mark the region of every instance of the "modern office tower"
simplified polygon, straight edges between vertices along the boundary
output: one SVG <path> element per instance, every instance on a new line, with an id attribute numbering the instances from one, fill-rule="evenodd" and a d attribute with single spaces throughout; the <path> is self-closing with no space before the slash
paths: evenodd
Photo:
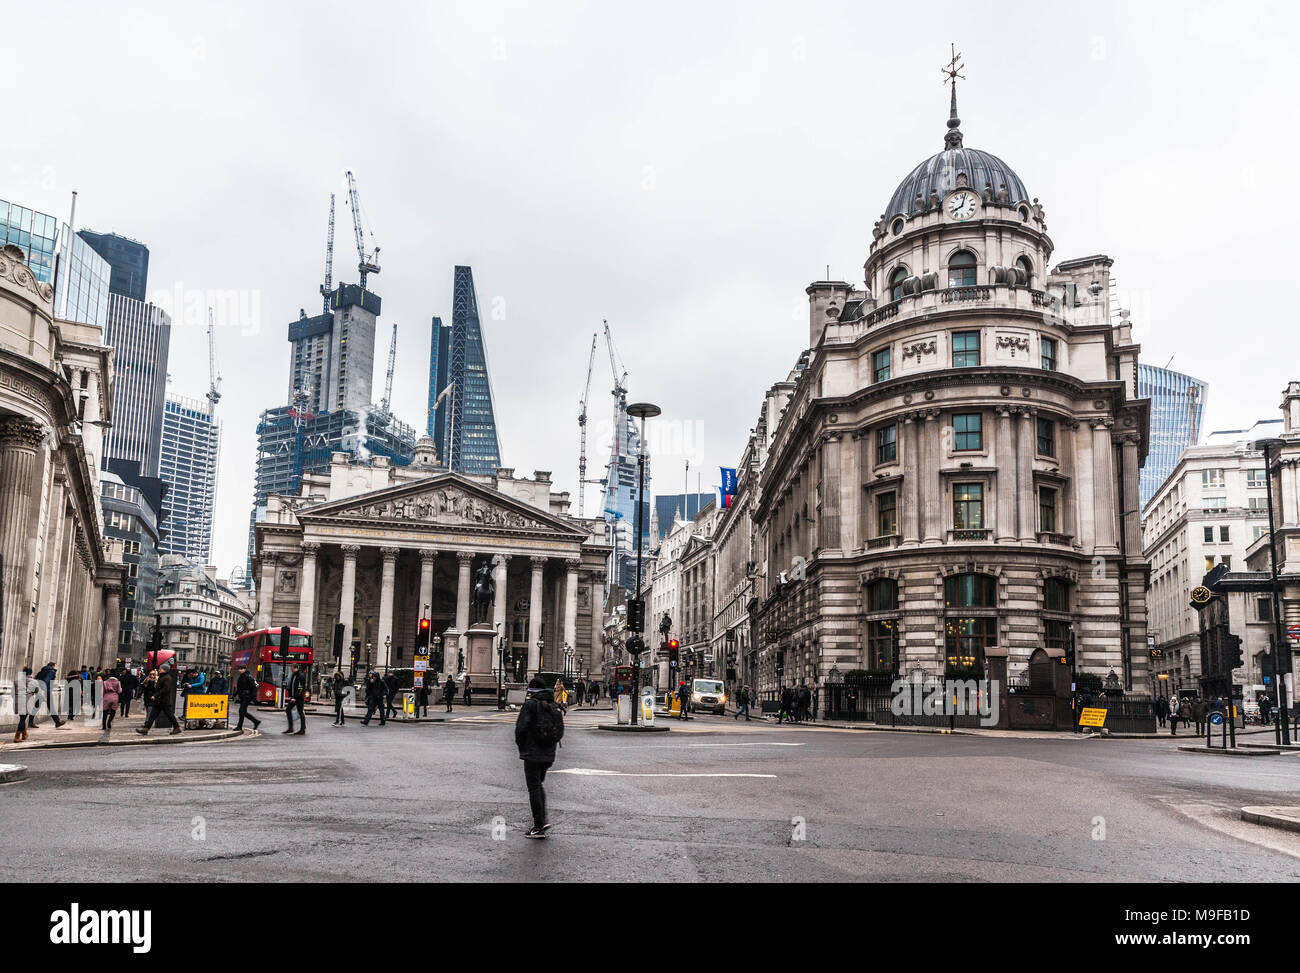
<path id="1" fill-rule="evenodd" d="M 104 461 L 119 459 L 137 461 L 144 475 L 152 476 L 158 472 L 163 421 L 171 321 L 169 316 L 156 306 L 114 293 L 109 296 L 105 343 L 114 348 L 113 390 L 114 422 L 105 434 Z"/>
<path id="2" fill-rule="evenodd" d="M 486 352 L 471 267 L 457 265 L 454 270 L 453 315 L 450 345 L 449 382 L 453 383 L 448 433 L 449 443 L 448 457 L 444 462 L 453 472 L 494 475 L 501 466 L 500 446 L 495 419 Z"/>
<path id="3" fill-rule="evenodd" d="M 657 546 L 668 536 L 677 521 L 690 521 L 715 498 L 711 493 L 686 493 L 680 494 L 654 495 L 653 500 L 651 535 L 653 544 Z"/>
<path id="4" fill-rule="evenodd" d="M 1198 443 L 1208 386 L 1205 382 L 1165 368 L 1138 363 L 1138 397 L 1151 399 L 1150 422 L 1150 450 L 1140 475 L 1140 506 L 1144 508 L 1177 465 L 1185 449 Z"/>
<path id="5" fill-rule="evenodd" d="M 609 583 L 633 592 L 636 587 L 636 519 L 639 484 L 638 458 L 641 447 L 639 431 L 633 418 L 627 414 L 626 395 L 620 395 L 615 408 L 614 435 L 606 471 L 606 485 L 602 493 L 602 511 L 606 524 L 606 542 L 615 548 L 610 557 Z M 643 504 L 641 525 L 643 555 L 650 552 L 651 506 L 648 500 Z M 650 458 L 646 456 L 644 477 L 646 496 L 650 493 L 651 479 Z M 643 586 L 647 579 L 644 571 L 642 578 Z"/>
<path id="6" fill-rule="evenodd" d="M 162 503 L 168 492 L 166 483 L 159 478 L 140 474 L 139 464 L 132 460 L 113 460 L 106 471 L 100 473 L 104 536 L 122 544 L 123 560 L 127 567 L 126 583 L 121 602 L 121 618 L 118 637 L 118 657 L 142 660 L 153 626 L 159 564 L 159 545 L 167 540 L 167 511 Z"/>
<path id="7" fill-rule="evenodd" d="M 435 316 L 432 320 L 426 433 L 434 440 L 438 450 L 439 460 L 445 463 L 448 454 L 446 438 L 451 392 L 439 402 L 439 396 L 449 385 L 451 327 L 443 325 L 440 317 Z"/>
<path id="8" fill-rule="evenodd" d="M 57 222 L 54 217 L 0 199 L 0 246 L 11 244 L 23 251 L 26 265 L 37 279 L 45 283 L 53 282 L 55 287 L 54 314 L 59 319 L 105 327 L 112 268 L 85 240 L 69 231 L 65 223 L 55 231 Z"/>
<path id="9" fill-rule="evenodd" d="M 183 555 L 201 564 L 209 563 L 221 430 L 211 402 L 168 395 L 165 404 L 159 477 L 169 485 L 169 534 L 159 545 L 161 553 Z"/>
<path id="10" fill-rule="evenodd" d="M 77 233 L 112 267 L 110 287 L 112 293 L 121 295 L 143 303 L 146 299 L 149 256 L 148 247 L 142 243 L 114 233 L 103 234 L 88 230 L 82 230 Z"/>
<path id="11" fill-rule="evenodd" d="M 298 320 L 289 325 L 288 338 L 292 345 L 288 393 L 288 401 L 292 403 L 301 392 L 306 394 L 305 406 L 312 412 L 366 409 L 371 403 L 376 323 L 381 310 L 381 298 L 373 292 L 352 284 L 342 284 L 329 294 L 329 311 L 309 318 L 302 310 Z"/>

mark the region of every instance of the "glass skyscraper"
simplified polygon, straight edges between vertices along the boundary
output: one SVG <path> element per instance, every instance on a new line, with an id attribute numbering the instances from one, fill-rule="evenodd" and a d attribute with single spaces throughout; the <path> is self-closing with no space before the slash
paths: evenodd
<path id="1" fill-rule="evenodd" d="M 171 323 L 170 317 L 158 307 L 113 292 L 109 297 L 105 342 L 114 348 L 113 396 L 114 414 L 112 427 L 106 431 L 104 446 L 105 463 L 114 458 L 138 462 L 143 475 L 157 475 L 162 434 Z"/>
<path id="2" fill-rule="evenodd" d="M 448 453 L 447 432 L 451 393 L 439 403 L 438 398 L 449 384 L 451 327 L 443 324 L 441 318 L 436 316 L 432 318 L 427 419 L 426 432 L 436 443 L 439 461 L 445 465 Z"/>
<path id="3" fill-rule="evenodd" d="M 112 268 L 80 235 L 70 233 L 65 223 L 56 231 L 57 222 L 54 217 L 0 199 L 0 246 L 11 244 L 24 251 L 26 265 L 37 279 L 45 283 L 53 283 L 55 288 L 55 314 L 57 318 L 104 327 L 106 323 Z"/>
<path id="4" fill-rule="evenodd" d="M 215 420 L 210 402 L 167 395 L 165 405 L 160 462 L 160 478 L 168 484 L 169 516 L 167 537 L 158 545 L 162 554 L 182 554 L 201 565 L 209 563 L 220 441 L 220 423 Z"/>
<path id="5" fill-rule="evenodd" d="M 1150 446 L 1146 462 L 1140 473 L 1140 506 L 1144 508 L 1176 466 L 1183 451 L 1199 441 L 1208 386 L 1205 382 L 1181 373 L 1150 365 L 1138 364 L 1138 398 L 1149 398 L 1151 402 L 1150 423 Z"/>
<path id="6" fill-rule="evenodd" d="M 452 404 L 448 430 L 449 448 L 445 465 L 454 472 L 494 475 L 502 464 L 485 348 L 471 267 L 455 266 L 454 273 L 453 312 L 450 343 L 449 380 L 455 384 L 449 396 Z"/>
<path id="7" fill-rule="evenodd" d="M 15 245 L 26 254 L 28 267 L 39 281 L 52 284 L 54 276 L 56 241 L 58 225 L 55 217 L 0 199 L 0 246 L 7 244 Z"/>
<path id="8" fill-rule="evenodd" d="M 104 234 L 82 229 L 78 235 L 87 241 L 94 250 L 109 263 L 112 269 L 110 285 L 112 293 L 122 295 L 144 303 L 148 299 L 146 294 L 149 259 L 149 248 L 142 243 L 114 233 Z"/>

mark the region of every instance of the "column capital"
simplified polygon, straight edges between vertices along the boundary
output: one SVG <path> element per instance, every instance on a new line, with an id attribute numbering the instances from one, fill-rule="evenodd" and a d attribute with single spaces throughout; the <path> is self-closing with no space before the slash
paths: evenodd
<path id="1" fill-rule="evenodd" d="M 350 544 L 346 544 L 339 546 L 345 559 L 354 561 L 359 553 L 360 549 L 360 545 Z"/>
<path id="2" fill-rule="evenodd" d="M 544 556 L 533 555 L 529 558 L 531 566 L 535 570 L 543 569 L 549 558 Z"/>
<path id="3" fill-rule="evenodd" d="M 16 416 L 10 416 L 0 419 L 0 448 L 21 448 L 34 450 L 43 440 L 42 427 L 37 423 L 24 417 Z"/>
<path id="4" fill-rule="evenodd" d="M 456 556 L 459 561 L 463 563 L 472 561 L 476 555 L 475 552 L 469 551 L 457 551 Z"/>
<path id="5" fill-rule="evenodd" d="M 260 557 L 260 562 L 264 567 L 275 564 L 279 556 L 278 552 L 274 551 L 264 551 Z"/>
<path id="6" fill-rule="evenodd" d="M 570 572 L 576 572 L 581 565 L 581 558 L 565 558 L 564 562 L 566 569 Z"/>
<path id="7" fill-rule="evenodd" d="M 389 546 L 380 547 L 380 551 L 384 561 L 390 561 L 395 560 L 400 553 L 401 548 Z"/>
<path id="8" fill-rule="evenodd" d="M 419 552 L 420 557 L 423 564 L 429 564 L 435 561 L 438 554 L 437 550 L 429 549 L 421 549 Z"/>
<path id="9" fill-rule="evenodd" d="M 996 415 L 1000 418 L 1009 418 L 1012 413 L 1016 411 L 1014 407 L 1007 405 L 998 405 L 995 409 Z"/>
<path id="10" fill-rule="evenodd" d="M 1110 418 L 1098 418 L 1090 420 L 1090 425 L 1094 431 L 1107 430 L 1114 426 L 1114 420 Z"/>
<path id="11" fill-rule="evenodd" d="M 320 545 L 318 542 L 302 542 L 301 549 L 304 556 L 314 557 L 319 553 Z"/>

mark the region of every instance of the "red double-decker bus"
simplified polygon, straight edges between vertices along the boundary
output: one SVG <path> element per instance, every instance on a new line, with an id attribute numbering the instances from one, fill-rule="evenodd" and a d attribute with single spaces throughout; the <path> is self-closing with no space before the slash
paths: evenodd
<path id="1" fill-rule="evenodd" d="M 291 674 L 290 665 L 311 665 L 314 661 L 311 635 L 307 631 L 290 627 L 288 645 L 284 650 L 280 645 L 282 628 L 268 628 L 249 631 L 238 636 L 232 656 L 232 675 L 230 683 L 232 692 L 237 683 L 239 667 L 245 666 L 258 685 L 256 703 L 276 704 L 278 700 L 277 691 L 286 685 Z"/>

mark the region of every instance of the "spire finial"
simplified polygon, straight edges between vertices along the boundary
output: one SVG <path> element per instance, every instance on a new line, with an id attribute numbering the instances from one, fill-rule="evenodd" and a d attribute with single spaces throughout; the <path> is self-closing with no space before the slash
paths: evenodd
<path id="1" fill-rule="evenodd" d="M 946 76 L 945 84 L 951 84 L 951 98 L 950 117 L 947 123 L 948 131 L 945 136 L 945 148 L 950 149 L 963 147 L 963 140 L 957 108 L 956 80 L 966 78 L 958 72 L 964 68 L 964 63 L 960 60 L 962 56 L 960 52 L 955 52 L 955 44 L 951 44 L 951 61 L 941 70 Z"/>

